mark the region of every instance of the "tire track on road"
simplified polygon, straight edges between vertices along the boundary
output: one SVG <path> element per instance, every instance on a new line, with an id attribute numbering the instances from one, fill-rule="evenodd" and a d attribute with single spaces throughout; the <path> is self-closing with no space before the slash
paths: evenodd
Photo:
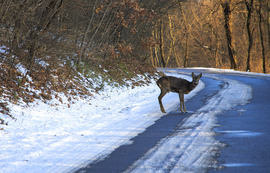
<path id="1" fill-rule="evenodd" d="M 220 142 L 214 139 L 215 132 L 214 134 L 213 128 L 217 126 L 216 115 L 222 112 L 229 110 L 238 105 L 243 105 L 248 103 L 251 98 L 252 89 L 250 86 L 231 79 L 218 77 L 215 75 L 203 75 L 213 79 L 222 81 L 224 84 L 220 90 L 220 91 L 207 100 L 205 105 L 189 117 L 184 120 L 179 127 L 179 130 L 172 136 L 162 139 L 155 147 L 150 150 L 139 160 L 133 164 L 127 172 L 203 172 L 210 167 L 216 167 L 217 165 L 212 159 L 219 148 L 223 146 Z"/>

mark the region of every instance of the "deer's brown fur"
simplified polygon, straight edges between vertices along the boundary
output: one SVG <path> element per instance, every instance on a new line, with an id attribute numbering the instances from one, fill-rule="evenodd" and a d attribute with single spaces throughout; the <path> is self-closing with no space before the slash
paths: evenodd
<path id="1" fill-rule="evenodd" d="M 195 76 L 193 72 L 192 71 L 192 76 L 193 80 L 190 82 L 184 79 L 171 76 L 164 76 L 162 77 L 156 82 L 159 87 L 161 90 L 161 92 L 158 98 L 160 106 L 161 111 L 164 113 L 166 113 L 162 103 L 162 99 L 168 92 L 172 92 L 179 93 L 180 104 L 180 108 L 181 112 L 186 112 L 187 112 L 185 107 L 184 98 L 184 94 L 188 94 L 191 91 L 199 84 L 199 80 L 202 76 L 201 72 L 198 76 Z"/>

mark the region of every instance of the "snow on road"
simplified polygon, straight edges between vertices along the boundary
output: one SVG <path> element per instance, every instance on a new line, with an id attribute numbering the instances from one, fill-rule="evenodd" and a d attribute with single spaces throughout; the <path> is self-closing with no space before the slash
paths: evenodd
<path id="1" fill-rule="evenodd" d="M 153 148 L 142 158 L 135 163 L 127 172 L 154 172 L 183 172 L 181 173 L 190 172 L 204 172 L 209 167 L 217 167 L 216 163 L 211 160 L 211 155 L 214 155 L 216 151 L 222 144 L 215 140 L 213 129 L 217 124 L 215 115 L 224 111 L 229 110 L 238 105 L 243 105 L 248 103 L 252 96 L 252 89 L 249 85 L 243 84 L 234 80 L 223 78 L 218 78 L 213 75 L 208 75 L 208 76 L 224 82 L 224 86 L 218 93 L 208 100 L 206 104 L 196 112 L 186 119 L 184 121 L 175 134 L 162 140 L 158 145 Z"/>
<path id="2" fill-rule="evenodd" d="M 144 86 L 133 89 L 124 87 L 120 89 L 107 86 L 100 95 L 95 95 L 95 99 L 90 100 L 84 99 L 74 100 L 75 103 L 68 108 L 66 104 L 65 105 L 56 100 L 50 101 L 54 103 L 58 102 L 59 106 L 53 107 L 49 104 L 41 102 L 36 102 L 29 106 L 23 105 L 14 105 L 10 104 L 11 114 L 17 119 L 8 121 L 8 126 L 3 126 L 5 130 L 0 130 L 0 173 L 9 173 L 64 172 L 68 172 L 83 166 L 88 163 L 104 157 L 121 145 L 128 144 L 130 139 L 143 131 L 163 115 L 160 111 L 157 98 L 160 92 L 154 81 L 148 86 Z M 174 94 L 167 94 L 164 98 L 164 105 L 167 111 L 174 110 L 179 103 L 178 95 Z M 197 88 L 185 97 L 186 100 L 192 97 L 204 87 L 202 81 Z M 174 74 L 177 76 L 191 80 L 190 76 Z M 67 102 L 63 98 L 63 103 Z"/>

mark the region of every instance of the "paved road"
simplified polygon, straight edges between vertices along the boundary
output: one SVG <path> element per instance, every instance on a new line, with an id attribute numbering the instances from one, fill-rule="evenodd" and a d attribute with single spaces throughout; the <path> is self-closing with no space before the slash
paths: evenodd
<path id="1" fill-rule="evenodd" d="M 227 147 L 222 150 L 219 159 L 220 164 L 225 165 L 224 169 L 216 171 L 208 171 L 211 172 L 215 172 L 230 173 L 234 172 L 241 173 L 263 173 L 270 172 L 270 89 L 270 78 L 256 77 L 257 78 L 246 76 L 229 76 L 224 76 L 252 86 L 253 92 L 252 99 L 250 103 L 246 105 L 237 107 L 233 110 L 224 113 L 218 116 L 219 123 L 221 127 L 215 130 L 220 132 L 220 136 L 217 136 L 217 139 L 227 144 Z"/>
<path id="2" fill-rule="evenodd" d="M 249 76 L 240 74 L 239 75 L 226 73 L 215 74 L 220 77 L 236 80 L 249 85 L 252 86 L 253 91 L 252 100 L 246 105 L 238 106 L 232 110 L 217 115 L 218 123 L 220 127 L 214 129 L 218 135 L 214 137 L 226 145 L 226 148 L 220 148 L 220 153 L 216 159 L 219 165 L 219 169 L 208 168 L 206 171 L 211 173 L 216 172 L 241 172 L 270 172 L 270 97 L 270 79 L 266 77 Z M 144 132 L 132 139 L 133 143 L 129 145 L 125 145 L 118 148 L 106 158 L 90 164 L 88 166 L 75 172 L 79 172 L 116 173 L 126 171 L 130 166 L 144 155 L 148 151 L 159 143 L 161 139 L 173 135 L 182 122 L 191 114 L 181 114 L 177 109 L 158 120 Z M 216 80 L 206 77 L 208 75 L 204 75 L 201 79 L 206 85 L 206 87 L 191 99 L 186 102 L 187 110 L 195 111 L 202 107 L 206 102 L 207 100 L 218 92 L 222 86 L 222 81 Z M 177 72 L 185 74 L 191 74 L 191 72 L 207 74 L 212 73 L 211 71 L 195 69 L 181 69 Z"/>
<path id="3" fill-rule="evenodd" d="M 228 145 L 219 152 L 221 152 L 218 158 L 219 163 L 224 168 L 215 170 L 213 169 L 208 170 L 209 173 L 247 173 L 245 172 L 254 173 L 265 173 L 270 172 L 270 77 L 259 77 L 255 75 L 236 74 L 227 72 L 218 74 L 218 76 L 227 78 L 239 81 L 252 87 L 252 100 L 246 105 L 236 107 L 232 110 L 223 113 L 217 116 L 220 127 L 215 129 L 220 134 L 215 138 Z M 190 70 L 181 70 L 186 72 L 190 72 Z M 209 71 L 205 71 L 197 70 L 203 73 Z"/>

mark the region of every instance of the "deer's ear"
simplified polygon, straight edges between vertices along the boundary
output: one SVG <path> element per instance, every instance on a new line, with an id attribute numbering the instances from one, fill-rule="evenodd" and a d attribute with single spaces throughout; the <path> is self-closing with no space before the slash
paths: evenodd
<path id="1" fill-rule="evenodd" d="M 192 74 L 193 79 L 195 76 L 193 71 Z"/>
<path id="2" fill-rule="evenodd" d="M 202 77 L 202 73 L 201 72 L 198 76 L 200 79 Z"/>

